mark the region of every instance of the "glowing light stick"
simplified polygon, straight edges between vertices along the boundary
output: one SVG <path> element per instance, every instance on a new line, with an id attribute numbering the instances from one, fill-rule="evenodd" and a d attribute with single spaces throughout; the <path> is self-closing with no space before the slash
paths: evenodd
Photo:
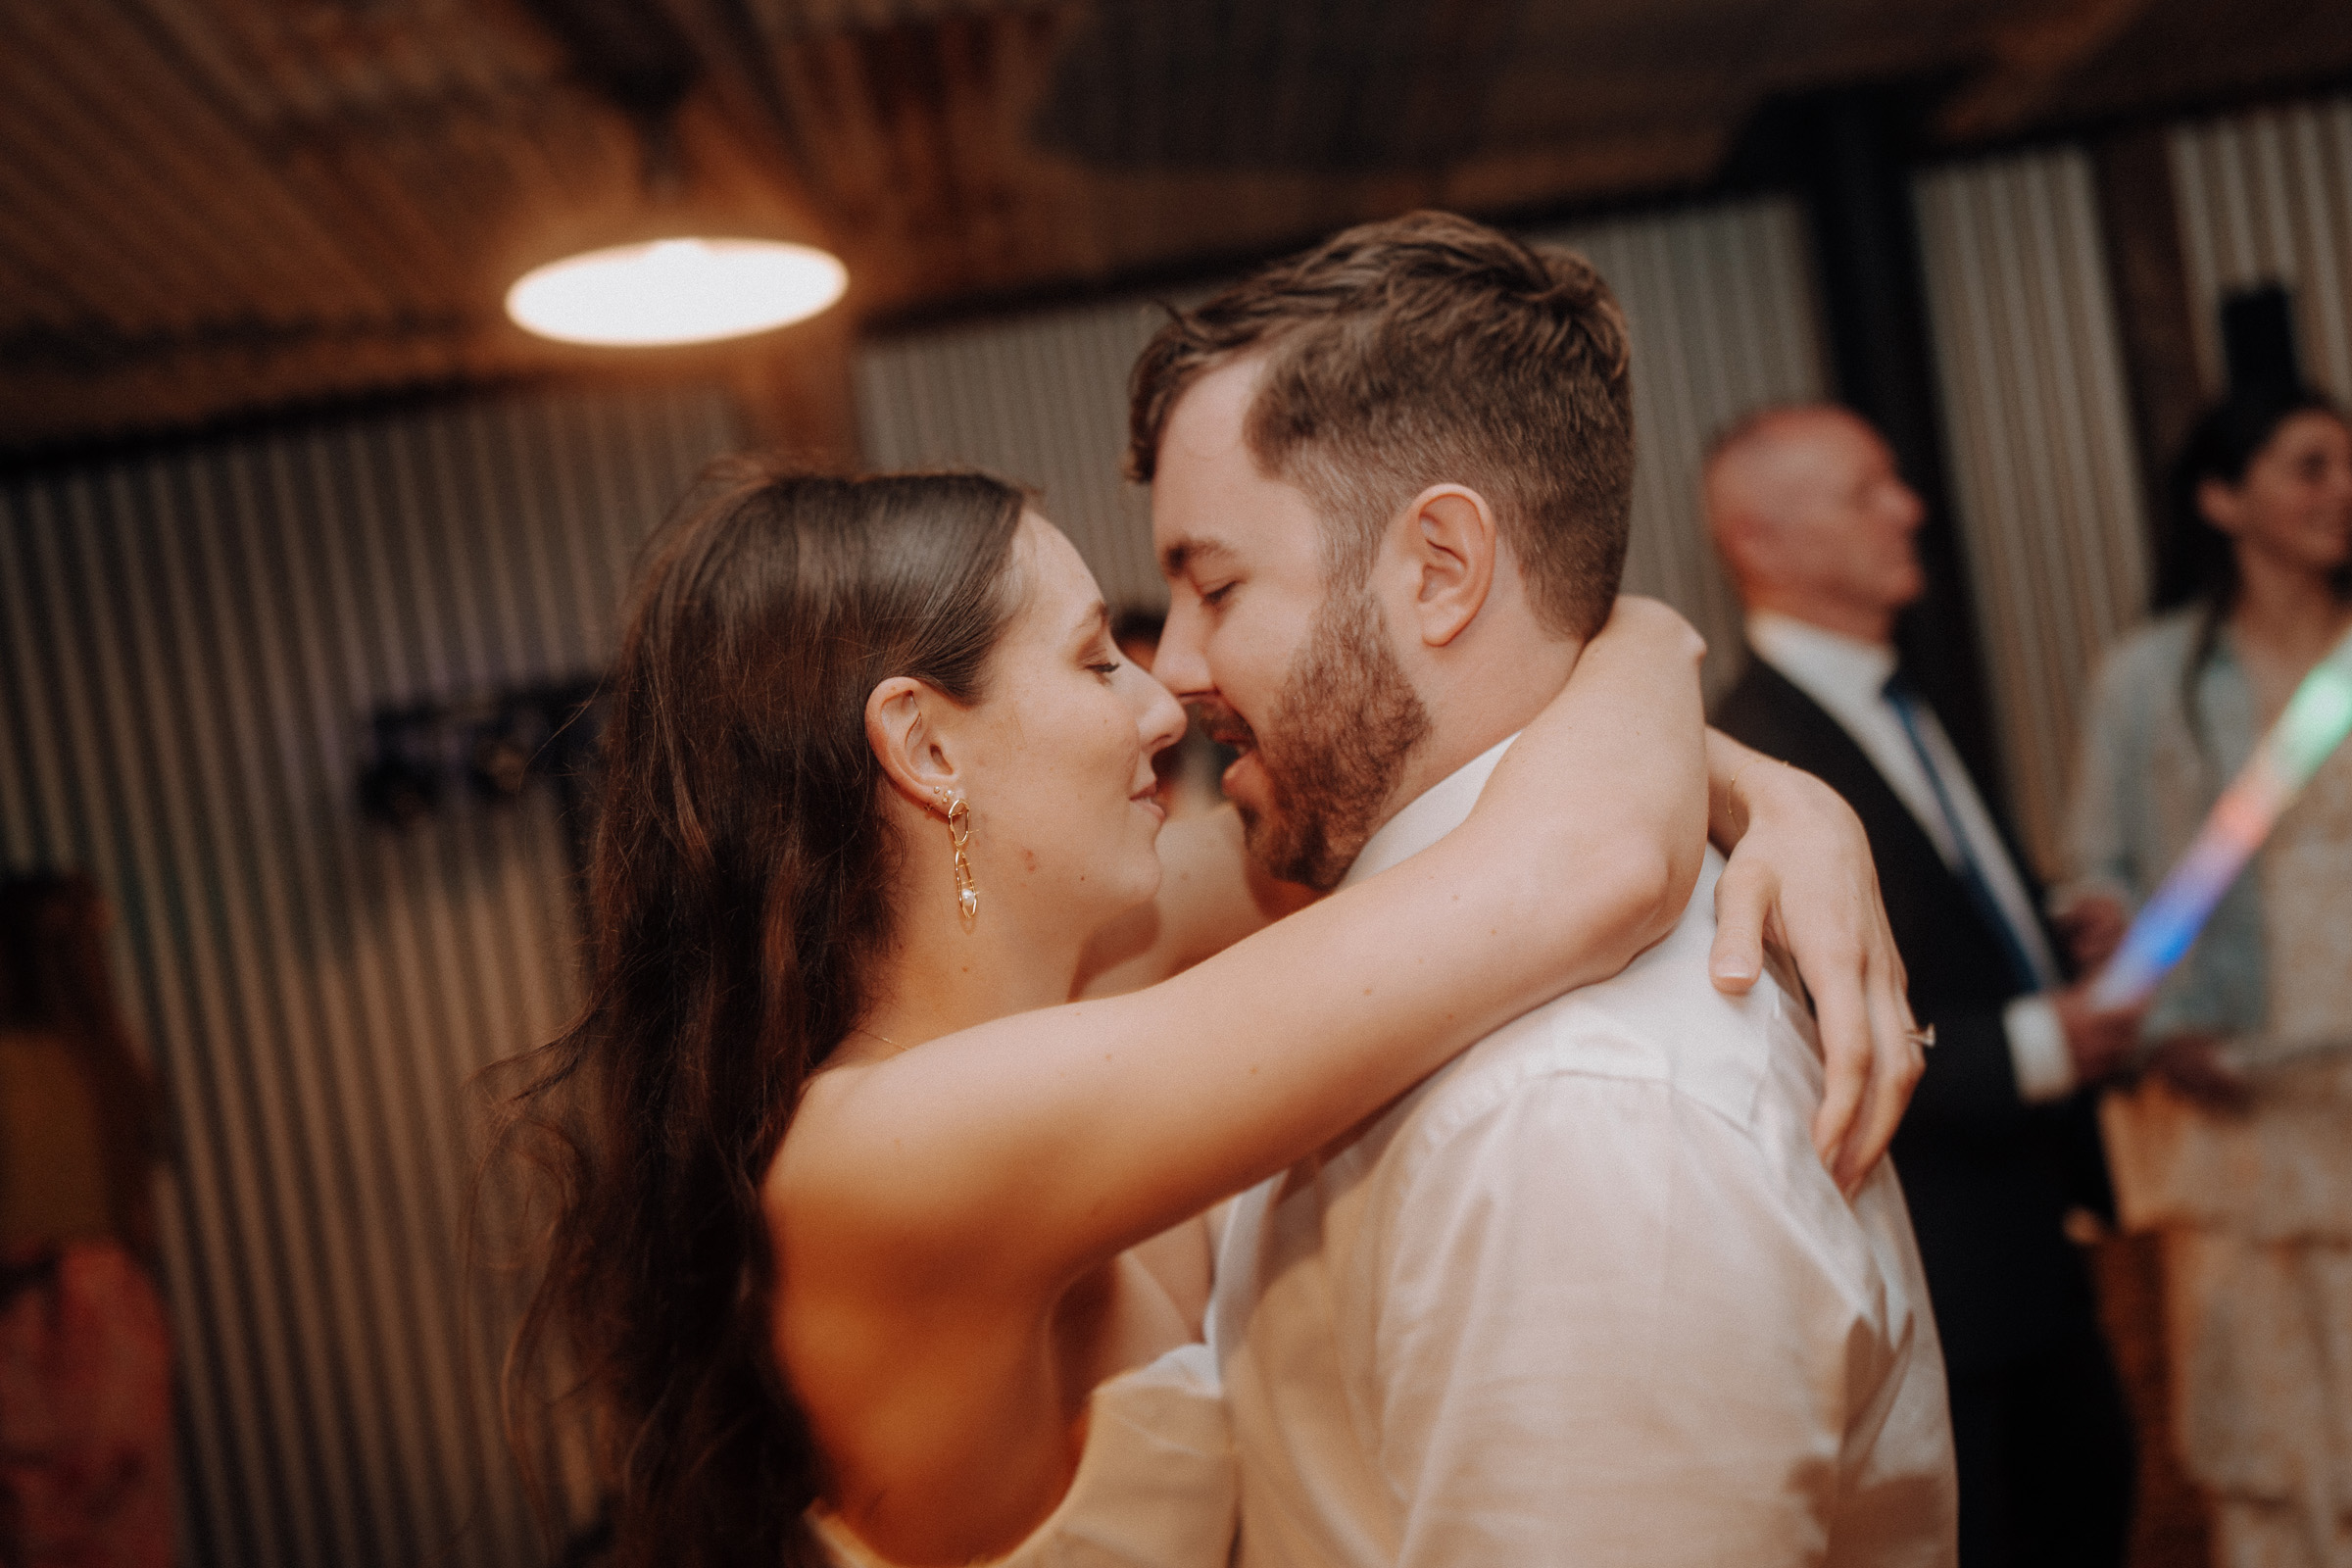
<path id="1" fill-rule="evenodd" d="M 2123 1006 L 2144 1000 L 2186 952 L 2213 909 L 2320 765 L 2352 731 L 2352 633 L 2347 633 L 2304 679 L 2279 717 L 2214 807 L 2193 843 L 2132 923 L 2091 993 L 2096 1005 Z"/>

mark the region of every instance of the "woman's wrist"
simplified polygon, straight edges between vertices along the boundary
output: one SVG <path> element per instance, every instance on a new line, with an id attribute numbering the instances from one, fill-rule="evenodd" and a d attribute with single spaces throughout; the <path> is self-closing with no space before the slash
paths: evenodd
<path id="1" fill-rule="evenodd" d="M 1758 805 L 1769 799 L 1769 786 L 1790 771 L 1787 764 L 1734 741 L 1711 728 L 1707 734 L 1709 788 L 1709 837 L 1727 856 L 1746 834 L 1755 819 Z"/>

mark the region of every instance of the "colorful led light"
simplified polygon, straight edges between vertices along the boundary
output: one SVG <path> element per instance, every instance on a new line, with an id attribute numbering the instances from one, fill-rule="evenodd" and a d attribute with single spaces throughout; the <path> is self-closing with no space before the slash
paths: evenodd
<path id="1" fill-rule="evenodd" d="M 2217 802 L 2190 847 L 2132 923 L 2092 991 L 2095 1004 L 2121 1007 L 2145 1000 L 2186 952 L 2214 908 L 2310 778 L 2352 729 L 2352 633 L 2348 633 L 2308 675 L 2240 772 Z"/>

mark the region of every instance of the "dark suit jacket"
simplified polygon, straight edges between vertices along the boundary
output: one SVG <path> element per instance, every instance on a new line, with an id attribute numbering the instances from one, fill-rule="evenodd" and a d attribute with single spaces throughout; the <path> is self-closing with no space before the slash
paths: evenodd
<path id="1" fill-rule="evenodd" d="M 2096 1330 L 2083 1267 L 2061 1223 L 2070 1205 L 2112 1208 L 2087 1093 L 2051 1105 L 2028 1105 L 2019 1095 L 2002 1010 L 2020 993 L 2000 942 L 1930 838 L 1856 742 L 1827 711 L 1763 661 L 1753 659 L 1713 718 L 1732 737 L 1821 777 L 1853 807 L 1868 835 L 1894 937 L 1907 966 L 1912 1011 L 1938 1035 L 1910 1109 L 1893 1142 L 1893 1157 L 1909 1202 L 1948 1364 L 1961 1371 L 1992 1366 Z M 2011 857 L 2038 905 L 2038 891 L 2012 848 Z"/>

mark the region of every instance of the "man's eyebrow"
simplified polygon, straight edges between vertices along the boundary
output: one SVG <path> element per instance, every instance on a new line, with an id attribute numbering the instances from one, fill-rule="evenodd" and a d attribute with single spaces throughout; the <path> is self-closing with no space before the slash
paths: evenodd
<path id="1" fill-rule="evenodd" d="M 1230 560 L 1236 554 L 1231 546 L 1217 539 L 1186 538 L 1173 543 L 1161 552 L 1161 566 L 1164 574 L 1171 577 L 1180 575 L 1193 565 Z"/>

